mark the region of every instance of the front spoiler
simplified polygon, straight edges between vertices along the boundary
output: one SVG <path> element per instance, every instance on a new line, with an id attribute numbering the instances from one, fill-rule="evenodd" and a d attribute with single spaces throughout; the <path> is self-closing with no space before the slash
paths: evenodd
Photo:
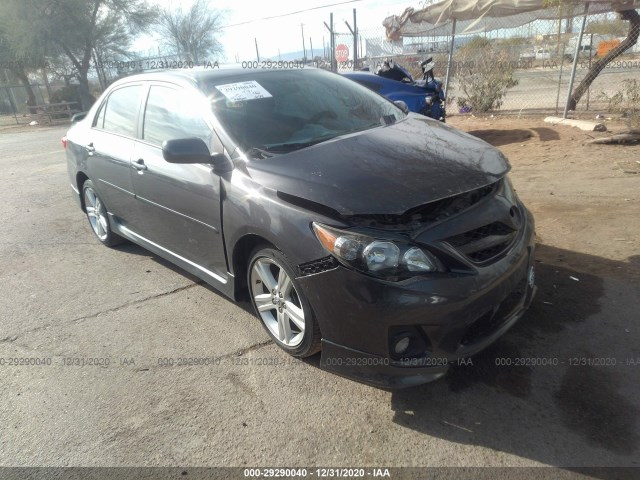
<path id="1" fill-rule="evenodd" d="M 500 328 L 480 342 L 474 343 L 473 349 L 459 351 L 459 356 L 447 359 L 429 358 L 422 359 L 422 366 L 404 366 L 388 358 L 359 351 L 332 342 L 325 339 L 322 340 L 321 367 L 336 374 L 376 387 L 388 389 L 399 389 L 411 387 L 434 381 L 444 376 L 449 369 L 450 365 L 458 362 L 462 359 L 473 355 L 483 350 L 499 339 L 503 335 L 525 314 L 537 292 L 537 286 L 529 287 L 522 303 L 505 321 Z"/>

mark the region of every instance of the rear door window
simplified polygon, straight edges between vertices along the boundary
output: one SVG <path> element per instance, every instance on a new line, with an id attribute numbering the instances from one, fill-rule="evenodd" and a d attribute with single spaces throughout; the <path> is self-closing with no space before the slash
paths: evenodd
<path id="1" fill-rule="evenodd" d="M 141 85 L 134 85 L 120 88 L 112 92 L 109 97 L 104 112 L 103 128 L 107 131 L 131 137 L 135 137 L 137 129 L 137 125 L 138 111 L 141 98 L 144 92 L 145 87 Z M 101 119 L 99 115 L 98 121 Z"/>
<path id="2" fill-rule="evenodd" d="M 106 100 L 101 106 L 99 111 L 94 121 L 94 122 L 93 126 L 97 128 L 102 129 L 104 125 L 104 119 L 106 107 Z"/>

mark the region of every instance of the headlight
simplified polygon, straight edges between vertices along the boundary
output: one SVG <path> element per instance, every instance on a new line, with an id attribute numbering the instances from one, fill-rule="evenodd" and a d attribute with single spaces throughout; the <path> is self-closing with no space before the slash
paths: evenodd
<path id="1" fill-rule="evenodd" d="M 315 233 L 322 246 L 342 263 L 361 271 L 384 277 L 406 277 L 426 273 L 441 272 L 445 270 L 440 261 L 429 251 L 402 242 L 378 239 L 372 237 L 319 224 L 314 222 L 313 227 Z"/>

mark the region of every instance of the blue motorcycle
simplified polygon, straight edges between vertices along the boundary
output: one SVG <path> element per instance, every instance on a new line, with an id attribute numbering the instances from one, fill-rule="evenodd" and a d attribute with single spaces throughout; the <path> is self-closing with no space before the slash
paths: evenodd
<path id="1" fill-rule="evenodd" d="M 405 103 L 409 110 L 443 122 L 446 122 L 445 97 L 441 81 L 435 79 L 433 69 L 435 65 L 431 57 L 419 63 L 424 77 L 420 80 L 415 80 L 409 72 L 392 60 L 386 60 L 376 73 L 371 73 L 367 67 L 361 71 L 344 73 L 343 75 L 380 94 L 393 101 L 401 101 Z"/>

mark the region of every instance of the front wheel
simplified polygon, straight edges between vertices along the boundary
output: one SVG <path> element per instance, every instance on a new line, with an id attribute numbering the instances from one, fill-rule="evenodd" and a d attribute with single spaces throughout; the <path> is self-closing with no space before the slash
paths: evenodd
<path id="1" fill-rule="evenodd" d="M 263 248 L 254 252 L 249 263 L 248 276 L 248 282 L 252 303 L 257 315 L 261 320 L 267 332 L 278 346 L 292 355 L 298 357 L 308 357 L 320 351 L 321 334 L 310 305 L 295 280 L 294 269 L 281 251 L 270 248 Z"/>
<path id="2" fill-rule="evenodd" d="M 125 240 L 111 231 L 107 210 L 104 204 L 99 197 L 95 190 L 92 180 L 87 180 L 83 185 L 83 197 L 86 214 L 93 232 L 101 243 L 106 246 L 112 247 L 121 243 Z"/>

